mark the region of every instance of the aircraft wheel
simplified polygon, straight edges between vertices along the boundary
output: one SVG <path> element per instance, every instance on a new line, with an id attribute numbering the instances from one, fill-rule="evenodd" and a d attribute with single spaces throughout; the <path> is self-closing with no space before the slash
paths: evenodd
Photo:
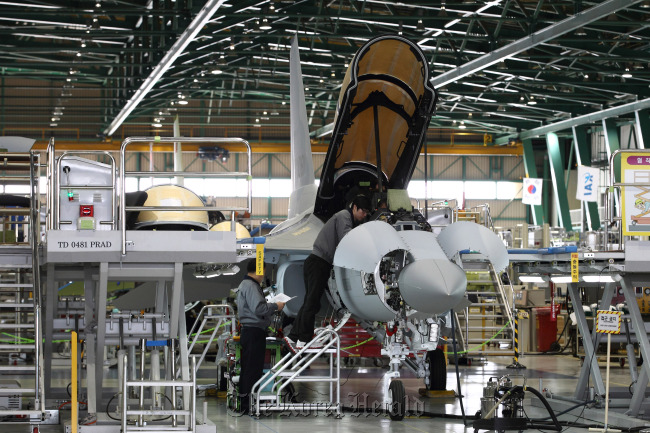
<path id="1" fill-rule="evenodd" d="M 392 399 L 392 403 L 389 409 L 389 415 L 391 420 L 399 421 L 403 419 L 405 415 L 406 405 L 406 396 L 405 389 L 403 383 L 399 380 L 393 380 L 390 385 L 389 390 Z"/>
<path id="2" fill-rule="evenodd" d="M 427 352 L 427 360 L 429 367 L 429 381 L 428 390 L 445 390 L 447 383 L 446 360 L 443 352 L 440 348 Z"/>

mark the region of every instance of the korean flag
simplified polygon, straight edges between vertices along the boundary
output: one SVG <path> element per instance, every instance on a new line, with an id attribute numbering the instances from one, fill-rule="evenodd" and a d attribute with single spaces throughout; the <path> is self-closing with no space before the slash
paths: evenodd
<path id="1" fill-rule="evenodd" d="M 543 179 L 537 178 L 523 178 L 523 186 L 522 203 L 529 205 L 542 205 L 542 191 Z"/>

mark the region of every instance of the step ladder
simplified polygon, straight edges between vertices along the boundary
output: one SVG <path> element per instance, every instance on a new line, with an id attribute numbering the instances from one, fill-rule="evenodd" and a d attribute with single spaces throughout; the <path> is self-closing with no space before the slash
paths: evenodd
<path id="1" fill-rule="evenodd" d="M 4 185 L 29 185 L 24 194 L 13 196 L 15 203 L 7 202 L 0 207 L 1 232 L 0 237 L 0 344 L 0 373 L 10 375 L 13 379 L 0 381 L 0 401 L 4 401 L 0 416 L 11 423 L 27 424 L 58 423 L 58 411 L 45 410 L 44 382 L 43 341 L 39 252 L 40 238 L 40 197 L 39 193 L 40 165 L 39 155 L 35 153 L 0 153 L 0 182 Z"/>
<path id="2" fill-rule="evenodd" d="M 254 384 L 251 393 L 251 412 L 257 416 L 271 411 L 308 413 L 322 415 L 334 415 L 339 419 L 342 415 L 342 409 L 340 401 L 340 357 L 341 341 L 336 329 L 323 328 L 317 332 L 315 337 L 296 353 L 289 352 Z M 284 398 L 293 382 L 329 383 L 329 402 L 312 402 L 312 403 L 288 401 Z M 327 373 L 321 375 L 303 374 L 320 356 L 325 356 L 328 361 Z"/>
<path id="3" fill-rule="evenodd" d="M 236 328 L 236 315 L 232 306 L 228 304 L 219 304 L 217 305 L 206 305 L 202 307 L 188 335 L 190 339 L 188 343 L 188 353 L 191 354 L 198 344 L 205 344 L 204 348 L 197 361 L 197 368 L 199 368 L 217 336 L 227 334 L 234 335 Z"/>
<path id="4" fill-rule="evenodd" d="M 499 274 L 495 270 L 491 263 L 487 261 L 462 262 L 468 278 L 468 285 L 467 294 L 472 304 L 460 311 L 455 311 L 457 337 L 462 348 L 468 356 L 477 355 L 482 356 L 512 356 L 514 352 L 514 324 L 512 286 L 503 284 Z"/>
<path id="5" fill-rule="evenodd" d="M 147 378 L 145 374 L 145 364 L 144 347 L 140 359 L 140 378 L 135 380 L 128 380 L 128 357 L 126 353 L 122 356 L 121 393 L 121 400 L 119 409 L 121 413 L 121 432 L 155 432 L 159 433 L 174 432 L 196 432 L 196 381 L 197 363 L 196 356 L 191 356 L 189 380 L 185 380 L 176 378 L 176 344 L 174 340 L 162 340 L 141 342 L 149 349 L 167 346 L 170 351 L 170 355 L 167 359 L 169 368 L 165 373 L 168 379 L 157 379 Z M 163 388 L 172 409 L 166 409 L 156 404 L 157 399 L 155 394 L 159 393 Z M 129 395 L 137 395 L 137 401 L 129 402 Z M 179 388 L 182 396 L 180 406 L 177 396 Z"/>

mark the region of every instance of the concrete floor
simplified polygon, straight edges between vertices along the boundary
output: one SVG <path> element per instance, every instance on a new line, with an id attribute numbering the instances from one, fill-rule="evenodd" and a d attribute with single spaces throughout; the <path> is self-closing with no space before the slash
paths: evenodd
<path id="1" fill-rule="evenodd" d="M 569 396 L 573 395 L 580 369 L 580 360 L 569 355 L 548 356 L 522 356 L 519 361 L 527 367 L 523 370 L 506 369 L 513 359 L 509 357 L 494 357 L 485 362 L 474 361 L 471 366 L 460 366 L 459 371 L 465 412 L 468 417 L 466 426 L 462 424 L 460 399 L 454 398 L 429 398 L 420 396 L 418 390 L 424 384 L 405 369 L 401 370 L 409 402 L 417 402 L 424 415 L 407 417 L 402 421 L 392 421 L 383 413 L 372 414 L 355 412 L 355 402 L 359 401 L 358 395 L 366 393 L 369 404 L 382 400 L 382 377 L 386 369 L 374 367 L 370 360 L 362 360 L 355 366 L 342 368 L 342 383 L 341 402 L 347 409 L 341 419 L 320 415 L 294 416 L 283 416 L 274 414 L 257 418 L 249 416 L 234 416 L 227 411 L 225 399 L 200 394 L 197 400 L 197 421 L 202 424 L 205 401 L 208 421 L 216 425 L 216 431 L 287 432 L 373 432 L 473 432 L 471 417 L 479 410 L 483 389 L 490 377 L 512 374 L 515 384 L 521 384 L 524 378 L 515 376 L 520 374 L 526 377 L 527 385 L 537 389 L 546 388 L 556 395 Z M 578 408 L 560 419 L 581 425 L 602 426 L 604 412 L 603 408 L 587 409 Z M 325 401 L 327 388 L 318 384 L 297 384 L 298 397 L 310 401 Z M 622 368 L 616 362 L 611 371 L 611 388 L 626 391 L 630 383 L 628 367 Z M 619 416 L 611 409 L 609 426 L 638 426 L 650 425 L 650 421 L 629 420 Z M 198 383 L 205 385 L 214 383 L 217 373 L 215 365 L 204 364 L 200 369 Z M 525 411 L 529 418 L 542 418 L 547 416 L 546 410 L 538 408 L 527 392 L 525 402 Z M 70 411 L 64 409 L 61 413 L 62 425 L 42 426 L 41 432 L 64 432 L 64 424 L 70 420 Z M 448 389 L 456 389 L 454 365 L 448 367 Z M 114 379 L 115 369 L 106 369 L 108 379 L 105 385 L 112 386 L 117 383 Z M 28 431 L 25 426 L 6 426 L 3 433 Z M 562 430 L 569 433 L 589 431 L 585 428 L 572 426 Z M 62 368 L 56 380 L 64 386 L 67 374 Z M 557 413 L 568 404 L 554 400 L 553 405 Z M 605 365 L 602 357 L 601 370 L 604 378 Z M 316 374 L 319 366 L 312 369 Z"/>
<path id="2" fill-rule="evenodd" d="M 569 355 L 548 356 L 522 356 L 519 361 L 527 367 L 523 370 L 506 369 L 513 359 L 509 357 L 494 357 L 484 362 L 474 361 L 471 366 L 460 366 L 459 371 L 465 412 L 468 416 L 467 426 L 463 425 L 459 398 L 431 398 L 419 396 L 418 389 L 423 387 L 422 380 L 416 378 L 406 369 L 401 370 L 409 404 L 417 402 L 416 416 L 408 416 L 402 421 L 392 421 L 383 413 L 363 413 L 358 406 L 360 395 L 367 394 L 368 405 L 382 401 L 382 380 L 386 369 L 375 367 L 370 360 L 359 360 L 355 366 L 342 368 L 342 381 L 341 402 L 346 409 L 342 418 L 329 417 L 322 414 L 302 416 L 283 416 L 276 413 L 258 418 L 247 416 L 235 416 L 227 410 L 225 399 L 200 394 L 197 400 L 197 419 L 199 424 L 203 422 L 204 401 L 209 423 L 216 424 L 216 431 L 287 432 L 373 432 L 474 432 L 471 418 L 480 408 L 480 399 L 483 394 L 483 388 L 490 377 L 512 375 L 514 384 L 523 384 L 523 375 L 527 381 L 527 385 L 537 389 L 546 388 L 554 394 L 569 397 L 574 392 L 580 370 L 580 360 Z M 579 408 L 560 419 L 580 425 L 602 426 L 604 412 L 603 408 L 585 409 Z M 296 388 L 300 401 L 326 401 L 328 388 L 323 384 L 297 384 Z M 622 368 L 616 362 L 611 371 L 611 387 L 615 390 L 626 390 L 630 383 L 628 367 Z M 626 427 L 650 425 L 650 421 L 629 420 L 616 414 L 615 410 L 611 410 L 609 427 L 622 426 Z M 215 365 L 204 364 L 199 371 L 198 384 L 208 385 L 214 383 L 217 373 Z M 528 418 L 545 418 L 548 413 L 531 399 L 527 392 L 524 407 Z M 40 431 L 56 433 L 65 431 L 63 424 L 69 422 L 70 410 L 62 410 L 61 415 L 62 425 L 42 426 Z M 70 377 L 63 365 L 61 369 L 55 368 L 57 386 L 64 386 Z M 454 365 L 448 367 L 448 389 L 456 389 Z M 105 385 L 111 386 L 116 385 L 116 369 L 106 369 L 107 378 Z M 26 426 L 7 425 L 3 433 L 28 431 Z M 553 399 L 552 404 L 557 412 L 571 405 Z M 585 428 L 572 426 L 562 430 L 569 433 L 589 431 Z M 320 367 L 315 365 L 311 374 L 317 374 Z M 604 378 L 605 364 L 601 361 L 601 369 Z"/>

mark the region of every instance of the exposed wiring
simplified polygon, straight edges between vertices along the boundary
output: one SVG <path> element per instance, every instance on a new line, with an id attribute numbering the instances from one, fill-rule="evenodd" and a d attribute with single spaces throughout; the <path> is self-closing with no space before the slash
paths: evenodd
<path id="1" fill-rule="evenodd" d="M 510 325 L 511 321 L 509 319 L 508 322 L 496 333 L 490 338 L 481 344 L 463 351 L 455 352 L 443 352 L 447 355 L 456 354 L 465 354 L 474 351 L 476 351 L 492 341 L 496 338 L 502 333 L 504 329 Z"/>
<path id="2" fill-rule="evenodd" d="M 115 397 L 122 394 L 123 393 L 119 392 L 115 394 L 109 399 L 109 400 L 106 406 L 105 412 L 108 417 L 113 420 L 117 421 L 121 421 L 121 419 L 120 418 L 116 418 L 110 415 L 109 408 L 111 403 Z"/>
<path id="3" fill-rule="evenodd" d="M 61 410 L 63 407 L 72 403 L 71 401 L 67 401 L 63 403 L 58 407 L 58 410 Z M 86 405 L 87 407 L 87 402 L 85 402 L 79 401 L 78 404 Z"/>
<path id="4" fill-rule="evenodd" d="M 118 392 L 111 397 L 106 406 L 105 412 L 108 417 L 113 420 L 118 421 L 122 421 L 120 420 L 122 419 L 113 417 L 109 411 L 109 408 L 111 403 L 115 397 L 122 394 L 122 392 Z M 172 415 L 165 416 L 167 417 L 157 419 L 153 419 L 150 421 L 163 421 L 169 419 Z M 159 395 L 163 395 L 172 406 L 173 406 L 171 399 L 165 394 L 161 393 L 156 393 Z"/>

